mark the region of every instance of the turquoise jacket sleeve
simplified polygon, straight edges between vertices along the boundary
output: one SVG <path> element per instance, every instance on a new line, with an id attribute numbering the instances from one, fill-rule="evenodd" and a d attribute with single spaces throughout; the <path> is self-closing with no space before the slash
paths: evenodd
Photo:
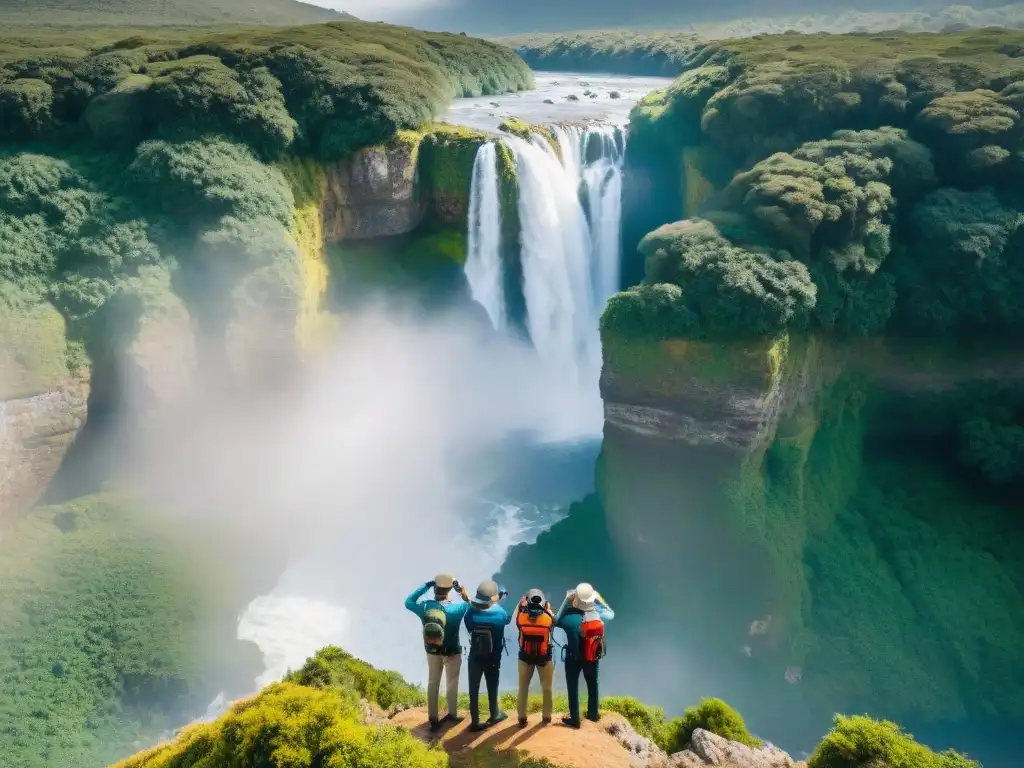
<path id="1" fill-rule="evenodd" d="M 555 619 L 555 624 L 556 626 L 564 629 L 564 627 L 561 623 L 566 609 L 569 603 L 568 596 L 563 601 L 556 614 Z"/>
<path id="2" fill-rule="evenodd" d="M 417 602 L 430 588 L 429 581 L 418 588 L 406 598 L 405 607 L 422 619 L 425 612 L 425 608 L 423 603 Z"/>
<path id="3" fill-rule="evenodd" d="M 599 603 L 595 605 L 598 616 L 604 621 L 609 621 L 615 618 L 615 612 L 608 606 Z"/>
<path id="4" fill-rule="evenodd" d="M 463 602 L 458 604 L 450 604 L 446 609 L 450 618 L 456 623 L 460 622 L 468 615 L 470 604 Z"/>

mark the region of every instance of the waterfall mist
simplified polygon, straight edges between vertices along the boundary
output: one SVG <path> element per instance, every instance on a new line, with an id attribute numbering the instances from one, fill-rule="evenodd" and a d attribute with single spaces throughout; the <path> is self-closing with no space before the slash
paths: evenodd
<path id="1" fill-rule="evenodd" d="M 257 599 L 241 619 L 240 636 L 258 642 L 268 666 L 261 683 L 274 679 L 326 643 L 338 644 L 371 662 L 421 680 L 425 672 L 416 624 L 401 604 L 407 593 L 443 569 L 472 585 L 498 570 L 506 548 L 521 539 L 516 516 L 498 511 L 486 537 L 471 524 L 484 488 L 511 462 L 514 448 L 502 442 L 521 432 L 578 434 L 578 394 L 544 368 L 530 347 L 495 333 L 473 313 L 457 310 L 439 317 L 375 307 L 342 316 L 339 337 L 324 360 L 266 391 L 243 393 L 197 379 L 192 398 L 177 411 L 165 413 L 145 431 L 129 430 L 120 447 L 122 471 L 114 482 L 139 494 L 146 510 L 225 542 L 224 565 L 276 576 L 287 566 L 272 594 Z"/>

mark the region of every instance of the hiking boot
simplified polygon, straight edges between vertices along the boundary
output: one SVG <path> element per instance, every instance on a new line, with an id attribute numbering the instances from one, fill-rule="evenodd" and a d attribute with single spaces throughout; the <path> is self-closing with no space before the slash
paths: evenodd
<path id="1" fill-rule="evenodd" d="M 485 722 L 481 723 L 479 722 L 475 722 L 470 724 L 469 729 L 471 731 L 477 732 L 485 730 L 490 724 L 489 722 Z"/>
<path id="2" fill-rule="evenodd" d="M 585 717 L 589 720 L 593 722 L 599 722 L 600 718 L 599 714 L 594 716 L 588 715 Z"/>
<path id="3" fill-rule="evenodd" d="M 518 724 L 520 728 L 525 728 L 528 724 L 528 719 L 526 718 L 519 718 L 518 720 Z"/>
<path id="4" fill-rule="evenodd" d="M 453 715 L 449 713 L 445 715 L 441 722 L 445 723 L 451 723 L 457 725 L 465 720 L 464 716 L 457 715 Z"/>
<path id="5" fill-rule="evenodd" d="M 573 720 L 570 716 L 564 716 L 561 721 L 563 725 L 571 728 L 578 729 L 581 727 L 581 723 L 577 720 Z"/>
<path id="6" fill-rule="evenodd" d="M 428 728 L 431 733 L 436 732 L 440 729 L 441 725 L 441 721 L 437 719 L 430 719 Z"/>
<path id="7" fill-rule="evenodd" d="M 505 712 L 500 712 L 497 716 L 491 718 L 488 724 L 491 725 L 495 725 L 504 721 L 507 720 L 508 716 Z"/>
<path id="8" fill-rule="evenodd" d="M 550 716 L 544 716 L 546 717 L 542 717 L 542 724 L 546 725 L 550 725 L 552 721 L 552 717 Z"/>

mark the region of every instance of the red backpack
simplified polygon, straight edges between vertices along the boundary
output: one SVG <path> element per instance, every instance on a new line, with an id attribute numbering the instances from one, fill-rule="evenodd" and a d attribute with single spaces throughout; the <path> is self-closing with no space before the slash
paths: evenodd
<path id="1" fill-rule="evenodd" d="M 595 611 L 591 611 L 583 615 L 580 626 L 580 656 L 583 661 L 595 662 L 604 657 L 606 650 L 604 634 L 604 622 Z"/>

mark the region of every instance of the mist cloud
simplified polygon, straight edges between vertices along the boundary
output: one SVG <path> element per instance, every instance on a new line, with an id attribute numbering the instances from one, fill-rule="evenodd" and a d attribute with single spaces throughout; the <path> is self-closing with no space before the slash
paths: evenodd
<path id="1" fill-rule="evenodd" d="M 481 541 L 468 529 L 472 505 L 502 471 L 502 439 L 517 432 L 543 432 L 553 440 L 600 433 L 601 413 L 598 393 L 568 388 L 545 371 L 531 347 L 500 337 L 462 311 L 426 320 L 413 314 L 375 307 L 342 317 L 340 339 L 322 362 L 271 391 L 241 393 L 200 382 L 192 400 L 128 440 L 123 473 L 116 482 L 140 494 L 149 513 L 162 515 L 175 525 L 194 526 L 234 545 L 225 553 L 248 571 L 286 567 L 273 600 L 258 603 L 243 625 L 243 634 L 275 647 L 269 666 L 301 662 L 303 654 L 331 641 L 369 660 L 417 678 L 424 673 L 416 626 L 402 606 L 405 594 L 443 569 L 473 585 L 501 566 L 501 543 Z M 286 658 L 297 642 L 299 659 Z"/>

